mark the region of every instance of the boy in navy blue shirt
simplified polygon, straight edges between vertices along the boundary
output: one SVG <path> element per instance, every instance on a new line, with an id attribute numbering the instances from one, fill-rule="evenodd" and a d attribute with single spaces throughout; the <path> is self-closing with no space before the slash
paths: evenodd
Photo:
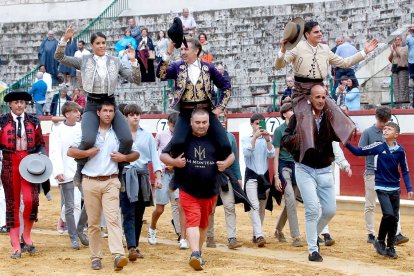
<path id="1" fill-rule="evenodd" d="M 375 155 L 376 162 L 375 175 L 375 189 L 381 208 L 383 215 L 381 221 L 377 239 L 374 244 L 377 253 L 384 256 L 388 256 L 394 259 L 398 257 L 394 247 L 395 237 L 399 218 L 400 196 L 400 174 L 398 168 L 400 166 L 405 185 L 408 193 L 408 198 L 412 198 L 413 194 L 405 152 L 401 146 L 397 144 L 396 139 L 401 131 L 397 123 L 387 122 L 383 130 L 383 135 L 386 142 L 377 142 L 362 148 L 357 148 L 348 143 L 346 146 L 354 155 L 360 156 Z M 387 236 L 387 247 L 384 243 Z"/>

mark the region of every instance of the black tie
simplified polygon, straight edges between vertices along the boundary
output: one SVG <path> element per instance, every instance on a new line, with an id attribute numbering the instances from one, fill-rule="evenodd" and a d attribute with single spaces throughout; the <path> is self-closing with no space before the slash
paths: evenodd
<path id="1" fill-rule="evenodd" d="M 17 137 L 21 138 L 22 125 L 21 121 L 21 117 L 19 117 L 21 116 L 17 117 L 18 123 L 17 133 Z"/>

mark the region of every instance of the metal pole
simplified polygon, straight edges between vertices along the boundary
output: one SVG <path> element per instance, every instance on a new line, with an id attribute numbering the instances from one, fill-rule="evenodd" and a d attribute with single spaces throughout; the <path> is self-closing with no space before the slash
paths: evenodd
<path id="1" fill-rule="evenodd" d="M 167 92 L 166 85 L 164 85 L 163 94 L 163 113 L 166 113 L 167 99 Z"/>
<path id="2" fill-rule="evenodd" d="M 391 77 L 390 86 L 390 105 L 393 109 L 394 105 L 394 86 L 393 84 L 394 82 L 392 74 L 391 73 L 390 79 Z"/>
<path id="3" fill-rule="evenodd" d="M 273 83 L 273 111 L 276 111 L 276 105 L 277 97 L 277 93 L 276 80 L 274 80 Z"/>

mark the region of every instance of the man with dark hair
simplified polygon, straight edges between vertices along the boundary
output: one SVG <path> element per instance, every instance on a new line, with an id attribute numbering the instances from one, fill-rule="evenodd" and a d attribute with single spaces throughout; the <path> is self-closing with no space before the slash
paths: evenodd
<path id="1" fill-rule="evenodd" d="M 344 59 L 336 55 L 330 50 L 328 45 L 322 43 L 323 36 L 319 23 L 311 20 L 304 23 L 304 26 L 297 24 L 298 31 L 295 42 L 284 38 L 280 42 L 280 50 L 278 53 L 276 63 L 276 69 L 281 69 L 291 62 L 293 66 L 295 82 L 292 96 L 294 105 L 293 106 L 297 121 L 297 132 L 304 138 L 300 147 L 300 156 L 299 161 L 302 161 L 308 149 L 315 149 L 316 145 L 316 141 L 312 139 L 314 130 L 311 106 L 308 104 L 307 99 L 311 89 L 315 85 L 323 86 L 329 71 L 329 65 L 334 65 L 341 68 L 347 68 L 363 60 L 369 52 L 373 51 L 378 46 L 378 41 L 374 39 L 367 43 L 363 51 L 361 51 L 350 57 Z M 355 128 L 355 126 L 351 119 L 343 113 L 331 98 L 326 98 L 326 106 L 324 112 L 326 112 L 331 123 L 333 130 L 342 142 L 346 142 L 351 136 Z M 287 47 L 293 46 L 292 50 L 286 53 Z M 300 41 L 302 33 L 302 28 L 305 41 Z M 294 43 L 298 44 L 293 47 Z"/>
<path id="2" fill-rule="evenodd" d="M 148 163 L 151 162 L 155 176 L 155 181 L 154 185 L 155 189 L 160 189 L 162 185 L 161 178 L 162 167 L 159 158 L 155 140 L 150 132 L 145 131 L 140 125 L 142 110 L 137 104 L 129 104 L 122 109 L 126 118 L 134 141 L 133 145 L 140 154 L 140 157 L 125 167 L 123 174 L 126 186 L 126 190 L 120 193 L 120 201 L 123 218 L 123 223 L 127 246 L 129 253 L 128 257 L 130 261 L 135 261 L 139 258 L 144 257 L 138 248 L 143 222 L 143 217 L 146 207 L 153 206 L 153 200 L 151 183 L 149 173 Z"/>
<path id="3" fill-rule="evenodd" d="M 191 125 L 192 131 L 188 136 L 186 146 L 183 153 L 175 158 L 171 156 L 171 143 L 165 147 L 161 156 L 161 160 L 167 165 L 175 167 L 175 173 L 174 180 L 178 185 L 180 190 L 179 192 L 180 202 L 186 218 L 187 237 L 192 252 L 190 257 L 189 264 L 194 270 L 202 270 L 204 265 L 204 261 L 201 255 L 201 250 L 206 237 L 209 216 L 212 212 L 218 194 L 217 177 L 218 172 L 222 172 L 232 164 L 234 160 L 234 154 L 232 153 L 222 160 L 218 158 L 218 149 L 213 141 L 206 135 L 209 127 L 209 112 L 203 109 L 196 109 L 192 112 L 191 119 Z"/>
<path id="4" fill-rule="evenodd" d="M 312 87 L 309 99 L 311 108 L 311 122 L 314 132 L 305 134 L 312 136 L 315 142 L 315 149 L 307 150 L 302 160 L 300 158 L 300 146 L 304 139 L 309 139 L 309 137 L 303 137 L 296 131 L 298 122 L 297 118 L 304 115 L 300 113 L 292 115 L 290 119 L 289 124 L 282 139 L 282 144 L 292 155 L 295 161 L 295 176 L 297 184 L 300 190 L 304 205 L 305 211 L 305 219 L 306 237 L 308 245 L 308 261 L 322 262 L 323 259 L 319 252 L 319 248 L 317 242 L 318 235 L 334 216 L 336 211 L 336 199 L 334 182 L 331 165 L 334 160 L 334 153 L 332 145 L 332 141 L 340 141 L 333 130 L 325 110 L 325 105 L 327 97 L 326 90 L 322 85 L 316 85 Z M 322 211 L 320 215 L 320 206 Z"/>
<path id="5" fill-rule="evenodd" d="M 196 38 L 186 38 L 187 42 L 188 48 L 183 44 L 181 48 L 182 61 L 169 63 L 170 57 L 173 52 L 175 45 L 172 41 L 169 42 L 167 51 L 157 69 L 157 76 L 163 80 L 170 79 L 175 80 L 174 96 L 171 107 L 179 110 L 180 112 L 175 128 L 175 132 L 171 140 L 172 151 L 170 152 L 176 157 L 182 153 L 186 142 L 185 140 L 190 130 L 189 124 L 192 111 L 196 108 L 203 108 L 208 111 L 209 117 L 209 136 L 216 143 L 219 148 L 218 153 L 221 160 L 225 159 L 231 152 L 231 147 L 224 129 L 218 120 L 216 116 L 222 113 L 226 107 L 230 98 L 231 88 L 230 82 L 224 78 L 222 74 L 211 64 L 205 62 L 198 59 L 201 49 L 201 44 Z M 214 104 L 212 84 L 222 91 L 217 104 Z"/>
<path id="6" fill-rule="evenodd" d="M 250 123 L 252 130 L 252 134 L 245 136 L 241 139 L 241 145 L 243 152 L 246 166 L 245 175 L 245 189 L 247 196 L 251 203 L 252 207 L 250 210 L 250 217 L 253 228 L 253 242 L 257 243 L 258 247 L 264 247 L 266 242 L 262 227 L 264 219 L 266 204 L 270 186 L 269 171 L 269 158 L 274 158 L 275 150 L 271 142 L 270 135 L 262 124 L 265 123 L 265 119 L 263 115 L 255 112 L 250 118 Z"/>
<path id="7" fill-rule="evenodd" d="M 91 267 L 94 271 L 102 269 L 101 259 L 103 254 L 102 250 L 101 231 L 101 216 L 103 211 L 107 222 L 108 234 L 108 241 L 109 249 L 114 259 L 114 271 L 120 271 L 128 264 L 128 260 L 125 256 L 122 240 L 122 233 L 119 208 L 120 204 L 119 199 L 121 183 L 118 177 L 119 172 L 118 165 L 119 162 L 134 162 L 139 156 L 138 152 L 133 146 L 133 151 L 126 155 L 118 152 L 120 143 L 112 127 L 112 123 L 115 116 L 115 106 L 113 102 L 104 102 L 97 107 L 97 115 L 99 118 L 99 127 L 94 147 L 86 150 L 81 150 L 77 148 L 81 142 L 81 137 L 77 138 L 68 150 L 68 156 L 75 158 L 89 158 L 82 170 L 83 177 L 82 182 L 84 197 L 84 201 L 88 217 L 88 235 L 90 240 L 91 260 Z"/>
<path id="8" fill-rule="evenodd" d="M 375 210 L 377 195 L 374 188 L 375 186 L 375 155 L 369 155 L 365 157 L 365 170 L 364 174 L 365 192 L 365 205 L 364 209 L 365 217 L 365 224 L 368 236 L 367 243 L 375 243 Z M 358 146 L 362 148 L 374 143 L 384 141 L 383 130 L 386 123 L 390 121 L 391 117 L 391 109 L 384 106 L 376 108 L 376 123 L 362 132 Z M 398 222 L 398 228 L 396 238 L 396 245 L 407 242 L 410 240 L 401 234 L 401 225 L 399 220 Z"/>
<path id="9" fill-rule="evenodd" d="M 23 217 L 24 226 L 23 231 L 23 237 L 24 249 L 31 255 L 35 253 L 36 249 L 31 238 L 31 231 L 34 223 L 37 219 L 39 200 L 39 186 L 23 179 L 19 170 L 19 166 L 23 158 L 32 153 L 45 152 L 45 144 L 43 138 L 40 121 L 35 117 L 24 112 L 26 107 L 27 102 L 33 99 L 27 92 L 21 91 L 7 93 L 4 98 L 4 102 L 8 103 L 11 111 L 0 116 L 0 148 L 3 154 L 1 179 L 5 193 L 6 205 L 6 225 L 9 230 L 10 239 L 13 250 L 11 258 L 16 259 L 20 259 L 22 251 L 19 232 L 20 228 L 19 212 L 22 197 L 24 206 Z"/>

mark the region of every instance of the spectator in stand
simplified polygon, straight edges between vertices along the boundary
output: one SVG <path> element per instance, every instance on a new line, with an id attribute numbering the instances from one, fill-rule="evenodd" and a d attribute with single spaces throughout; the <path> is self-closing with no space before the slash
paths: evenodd
<path id="1" fill-rule="evenodd" d="M 59 93 L 55 94 L 53 97 L 50 109 L 50 112 L 52 116 L 63 116 L 62 109 L 63 104 L 68 101 L 71 101 L 71 99 L 68 95 L 68 90 L 66 87 L 62 87 Z"/>
<path id="2" fill-rule="evenodd" d="M 359 86 L 358 80 L 356 78 L 355 73 L 355 69 L 357 65 L 354 65 L 348 68 L 336 68 L 335 73 L 335 81 L 334 90 L 336 90 L 337 86 L 338 86 L 342 76 L 347 76 L 352 79 L 355 85 L 355 86 Z M 348 37 L 346 37 L 343 43 L 337 47 L 335 54 L 340 57 L 345 58 L 350 57 L 356 54 L 359 51 L 352 45 L 351 44 L 351 39 Z"/>
<path id="3" fill-rule="evenodd" d="M 64 65 L 65 64 L 59 64 L 59 73 L 63 74 L 63 83 L 67 85 L 71 85 L 75 83 L 72 82 L 72 78 L 76 76 L 76 69 L 72 67 Z M 67 45 L 65 49 L 65 55 L 70 57 L 74 56 L 78 48 L 77 38 L 72 37 L 72 38 L 67 41 Z"/>
<path id="4" fill-rule="evenodd" d="M 52 76 L 48 73 L 47 73 L 44 65 L 42 65 L 39 67 L 39 71 L 43 73 L 43 80 L 47 85 L 47 92 L 53 91 L 52 90 Z M 35 82 L 38 80 L 36 77 Z"/>
<path id="5" fill-rule="evenodd" d="M 292 90 L 294 86 L 294 80 L 292 76 L 287 76 L 286 79 L 286 83 L 287 87 L 284 91 L 281 99 L 281 103 L 282 105 L 286 102 L 292 101 L 291 100 L 292 94 Z"/>
<path id="6" fill-rule="evenodd" d="M 43 110 L 44 104 L 45 106 L 46 100 L 47 85 L 43 80 L 43 73 L 38 71 L 37 75 L 37 79 L 38 79 L 33 85 L 30 91 L 29 92 L 30 95 L 32 95 L 36 110 L 36 116 L 42 116 L 44 115 Z"/>
<path id="7" fill-rule="evenodd" d="M 394 101 L 400 103 L 410 101 L 409 88 L 408 57 L 408 46 L 402 46 L 402 40 L 401 36 L 396 36 L 393 43 L 390 47 L 391 52 L 388 59 L 392 64 L 391 70 L 392 74 L 393 81 L 393 85 Z"/>
<path id="8" fill-rule="evenodd" d="M 336 98 L 336 102 L 338 106 L 345 105 L 345 99 L 348 87 L 348 83 L 349 77 L 347 76 L 342 76 L 340 82 L 341 80 L 341 84 L 336 88 L 335 92 Z"/>
<path id="9" fill-rule="evenodd" d="M 59 65 L 58 61 L 54 59 L 54 54 L 57 48 L 58 44 L 58 42 L 54 35 L 54 32 L 50 30 L 47 35 L 47 37 L 41 44 L 38 53 L 39 64 L 45 66 L 46 72 L 48 72 L 53 78 L 55 82 L 58 80 L 58 65 Z"/>
<path id="10" fill-rule="evenodd" d="M 414 107 L 414 24 L 412 24 L 409 28 L 406 34 L 406 44 L 408 48 L 408 68 L 411 81 L 411 86 L 413 90 L 412 95 L 413 93 L 412 107 Z"/>
<path id="11" fill-rule="evenodd" d="M 72 101 L 76 102 L 82 109 L 85 107 L 86 103 L 85 98 L 82 92 L 79 88 L 74 88 L 72 94 Z"/>
<path id="12" fill-rule="evenodd" d="M 156 62 L 159 63 L 162 61 L 162 56 L 166 53 L 168 46 L 168 39 L 165 34 L 165 31 L 162 30 L 158 32 L 157 39 L 155 42 L 155 48 Z"/>
<path id="13" fill-rule="evenodd" d="M 203 32 L 199 34 L 198 38 L 200 43 L 201 43 L 202 47 L 201 51 L 199 55 L 200 59 L 208 63 L 212 63 L 213 59 L 213 55 L 211 53 L 210 45 L 207 39 L 207 35 Z"/>
<path id="14" fill-rule="evenodd" d="M 190 16 L 189 10 L 188 8 L 184 8 L 181 17 L 180 15 L 180 20 L 181 18 L 184 34 L 185 35 L 187 35 L 191 32 L 189 31 L 193 31 L 193 35 L 195 33 L 197 24 L 192 16 Z"/>
<path id="15" fill-rule="evenodd" d="M 128 18 L 128 29 L 130 32 L 132 37 L 136 39 L 138 41 L 141 37 L 141 28 L 137 25 L 135 20 L 134 18 L 130 18 L 129 20 Z"/>
<path id="16" fill-rule="evenodd" d="M 138 60 L 140 67 L 142 82 L 155 82 L 155 75 L 154 64 L 153 59 L 150 59 L 150 51 L 155 51 L 154 45 L 152 39 L 148 35 L 148 28 L 142 28 L 141 33 L 141 37 L 137 41 L 138 46 L 136 50 L 136 57 Z"/>
<path id="17" fill-rule="evenodd" d="M 345 106 L 347 106 L 348 110 L 354 111 L 352 110 L 359 110 L 361 109 L 360 104 L 360 92 L 358 87 L 356 86 L 355 85 L 353 80 L 352 79 L 348 79 L 347 84 L 347 91 L 345 95 Z"/>
<path id="18" fill-rule="evenodd" d="M 85 48 L 85 42 L 82 40 L 78 42 L 78 50 L 75 52 L 74 57 L 81 59 L 85 55 L 89 55 L 91 54 L 90 51 Z M 76 68 L 76 75 L 77 83 L 79 87 L 82 87 L 82 79 L 80 70 L 77 70 Z"/>
<path id="19" fill-rule="evenodd" d="M 131 32 L 127 27 L 124 32 L 125 35 L 124 36 L 121 40 L 116 43 L 114 47 L 118 55 L 119 55 L 120 51 L 125 50 L 127 46 L 131 45 L 134 50 L 136 50 L 137 46 L 137 41 L 131 36 Z"/>
<path id="20" fill-rule="evenodd" d="M 338 46 L 344 43 L 344 40 L 342 36 L 340 36 L 335 39 L 335 47 L 334 47 L 330 50 L 334 53 L 335 53 Z M 336 66 L 333 66 L 332 64 L 331 69 L 331 74 L 334 79 L 335 82 L 335 80 Z"/>
<path id="21" fill-rule="evenodd" d="M 85 42 L 82 40 L 80 40 L 77 45 L 78 49 L 75 53 L 73 57 L 82 58 L 82 56 L 86 55 L 90 55 L 91 54 L 90 51 L 85 48 Z"/>
<path id="22" fill-rule="evenodd" d="M 330 50 L 334 53 L 336 53 L 336 51 L 338 47 L 339 46 L 344 43 L 344 39 L 343 36 L 340 36 L 336 38 L 335 41 L 335 45 L 336 43 L 335 47 L 334 47 Z"/>

